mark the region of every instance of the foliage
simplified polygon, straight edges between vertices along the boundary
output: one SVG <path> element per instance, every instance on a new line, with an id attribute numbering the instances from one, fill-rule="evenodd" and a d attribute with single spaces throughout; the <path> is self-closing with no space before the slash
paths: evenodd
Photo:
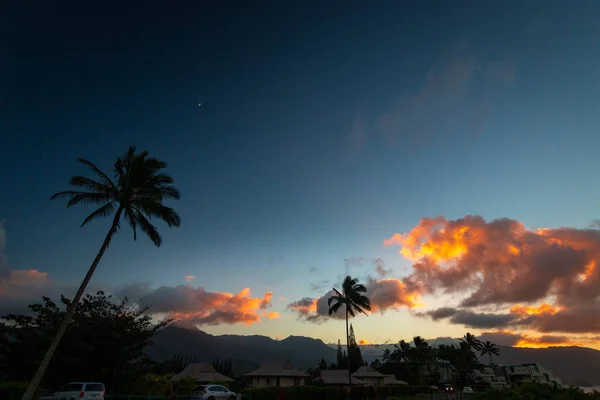
<path id="1" fill-rule="evenodd" d="M 233 378 L 234 377 L 233 366 L 232 368 L 233 363 L 232 359 L 226 360 L 220 360 L 218 357 L 212 361 L 212 365 L 215 369 L 218 372 L 226 376 Z"/>
<path id="2" fill-rule="evenodd" d="M 342 369 L 347 369 L 348 367 L 348 358 L 347 354 L 343 349 L 340 340 L 338 340 L 336 358 L 336 362 L 337 368 Z"/>
<path id="3" fill-rule="evenodd" d="M 339 389 L 334 387 L 322 386 L 296 386 L 292 387 L 272 387 L 245 389 L 243 393 L 251 395 L 253 400 L 272 400 L 277 399 L 280 394 L 286 400 L 346 400 L 347 396 L 347 391 L 343 389 Z"/>
<path id="4" fill-rule="evenodd" d="M 79 204 L 97 204 L 101 206 L 83 221 L 82 226 L 98 218 L 104 218 L 114 214 L 114 224 L 118 226 L 121 214 L 133 229 L 134 241 L 137 237 L 137 230 L 141 229 L 153 242 L 158 247 L 162 244 L 162 239 L 155 227 L 148 220 L 154 218 L 163 220 L 170 227 L 178 227 L 181 222 L 179 215 L 171 208 L 161 204 L 166 199 L 180 199 L 180 191 L 172 185 L 174 181 L 172 177 L 161 171 L 168 165 L 162 161 L 150 156 L 148 151 L 137 153 L 135 147 L 131 146 L 124 156 L 118 158 L 114 164 L 114 181 L 91 162 L 81 158 L 77 158 L 80 163 L 90 168 L 96 176 L 97 180 L 81 176 L 73 176 L 70 181 L 71 185 L 83 190 L 72 190 L 56 193 L 51 199 L 68 199 L 67 207 Z"/>
<path id="5" fill-rule="evenodd" d="M 356 340 L 352 324 L 350 326 L 348 341 L 348 352 L 349 354 L 348 359 L 351 364 L 350 367 L 351 371 L 354 372 L 360 367 L 364 365 L 365 363 L 363 359 L 362 354 L 360 348 L 357 343 Z"/>
<path id="6" fill-rule="evenodd" d="M 144 349 L 151 344 L 154 334 L 168 322 L 153 324 L 147 312 L 149 308 L 133 306 L 127 299 L 118 301 L 100 291 L 93 295 L 86 295 L 77 309 L 73 319 L 51 363 L 43 382 L 43 387 L 53 390 L 70 381 L 82 380 L 103 381 L 111 392 L 124 389 L 150 368 L 151 363 L 144 353 Z M 11 338 L 7 345 L 6 357 L 11 368 L 4 372 L 11 380 L 24 381 L 32 376 L 43 355 L 65 314 L 64 307 L 60 307 L 48 297 L 44 297 L 41 303 L 35 303 L 29 306 L 30 314 L 12 314 L 2 317 L 7 323 L 6 329 Z M 62 306 L 68 306 L 71 302 L 62 296 L 61 300 Z"/>
<path id="7" fill-rule="evenodd" d="M 477 400 L 535 400 L 539 399 L 550 400 L 587 400 L 593 398 L 593 395 L 585 394 L 580 388 L 556 389 L 549 385 L 539 384 L 528 384 L 517 387 L 499 390 L 490 390 L 478 396 Z"/>
<path id="8" fill-rule="evenodd" d="M 0 382 L 0 399 L 5 400 L 20 400 L 28 385 L 28 382 L 7 381 L 5 382 Z M 40 394 L 36 393 L 35 395 L 37 399 Z"/>
<path id="9" fill-rule="evenodd" d="M 481 344 L 481 346 L 480 351 L 482 356 L 488 353 L 490 361 L 490 365 L 492 365 L 492 355 L 494 355 L 499 356 L 500 352 L 499 348 L 493 343 L 489 341 L 485 341 L 487 342 Z"/>
<path id="10" fill-rule="evenodd" d="M 371 311 L 370 301 L 368 297 L 363 294 L 367 292 L 366 286 L 359 283 L 358 279 L 347 276 L 342 284 L 342 293 L 333 287 L 333 291 L 337 294 L 332 296 L 328 299 L 329 313 L 330 316 L 338 311 L 343 305 L 345 312 L 346 332 L 348 363 L 348 374 L 350 375 L 354 366 L 350 344 L 350 338 L 348 330 L 348 320 L 349 316 L 354 317 L 357 312 L 368 315 L 365 310 Z"/>

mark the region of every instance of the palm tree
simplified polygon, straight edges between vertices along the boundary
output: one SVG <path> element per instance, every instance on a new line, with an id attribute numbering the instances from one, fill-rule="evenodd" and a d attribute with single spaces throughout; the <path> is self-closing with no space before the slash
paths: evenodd
<path id="1" fill-rule="evenodd" d="M 338 311 L 343 305 L 345 309 L 346 331 L 348 363 L 348 374 L 349 380 L 348 384 L 351 385 L 351 364 L 351 351 L 349 345 L 349 330 L 348 321 L 349 315 L 354 317 L 356 312 L 368 315 L 365 310 L 370 311 L 371 309 L 369 298 L 362 294 L 367 292 L 366 287 L 362 284 L 358 283 L 358 279 L 347 276 L 343 282 L 341 292 L 334 288 L 333 289 L 336 294 L 332 296 L 328 299 L 329 313 L 330 316 Z"/>
<path id="2" fill-rule="evenodd" d="M 389 349 L 385 349 L 382 355 L 382 359 L 384 363 L 387 363 L 391 361 L 392 359 L 392 354 L 390 350 Z"/>
<path id="3" fill-rule="evenodd" d="M 486 342 L 482 344 L 481 350 L 481 354 L 482 356 L 486 354 L 488 354 L 490 359 L 490 367 L 492 364 L 492 355 L 500 356 L 499 355 L 499 348 L 493 343 L 489 341 L 486 341 Z"/>
<path id="4" fill-rule="evenodd" d="M 400 340 L 398 343 L 394 345 L 395 349 L 393 353 L 394 353 L 394 358 L 404 363 L 406 369 L 410 377 L 412 383 L 413 378 L 412 373 L 409 366 L 409 358 L 411 350 L 415 350 L 404 340 Z"/>
<path id="5" fill-rule="evenodd" d="M 100 249 L 72 301 L 67 309 L 66 315 L 21 400 L 31 400 L 35 391 L 45 372 L 61 339 L 74 315 L 77 306 L 94 272 L 113 237 L 119 230 L 122 217 L 128 222 L 133 231 L 134 240 L 136 240 L 138 228 L 146 234 L 158 248 L 162 244 L 162 239 L 159 233 L 149 220 L 155 218 L 163 220 L 170 227 L 179 227 L 181 220 L 179 216 L 172 208 L 162 205 L 165 199 L 179 199 L 180 191 L 172 185 L 173 177 L 161 172 L 168 164 L 151 156 L 147 151 L 136 153 L 135 147 L 130 147 L 124 156 L 118 158 L 114 164 L 114 181 L 91 162 L 79 157 L 77 161 L 89 168 L 96 175 L 96 179 L 79 176 L 71 177 L 70 184 L 78 189 L 54 194 L 51 199 L 68 199 L 67 208 L 79 204 L 102 205 L 83 220 L 82 227 L 95 219 L 113 216 L 111 226 Z"/>
<path id="6" fill-rule="evenodd" d="M 475 336 L 470 333 L 466 333 L 462 340 L 468 344 L 470 348 L 471 348 L 476 351 L 480 351 L 482 347 L 482 345 L 481 341 L 476 338 Z"/>
<path id="7" fill-rule="evenodd" d="M 432 350 L 428 342 L 419 336 L 415 336 L 413 340 L 415 347 L 411 353 L 414 361 L 417 365 L 418 369 L 418 378 L 420 384 L 421 382 L 421 370 L 424 366 L 428 366 L 432 358 Z"/>

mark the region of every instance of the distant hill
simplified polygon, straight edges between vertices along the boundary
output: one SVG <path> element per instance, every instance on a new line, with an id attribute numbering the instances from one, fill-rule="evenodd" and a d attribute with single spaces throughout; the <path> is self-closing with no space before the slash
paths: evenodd
<path id="1" fill-rule="evenodd" d="M 600 351 L 594 349 L 582 347 L 552 347 L 540 349 L 524 348 L 517 348 L 504 346 L 500 346 L 500 357 L 493 357 L 493 363 L 501 365 L 505 365 L 529 363 L 538 363 L 551 370 L 554 374 L 562 379 L 564 383 L 574 386 L 593 386 L 600 385 Z M 483 363 L 489 363 L 489 356 L 479 357 Z"/>
<path id="2" fill-rule="evenodd" d="M 335 360 L 336 354 L 335 345 L 329 345 L 320 340 L 307 337 L 291 336 L 282 340 L 275 340 L 265 336 L 222 335 L 218 336 L 208 334 L 198 329 L 189 329 L 172 325 L 159 332 L 155 338 L 155 343 L 148 351 L 149 356 L 158 360 L 171 359 L 174 354 L 196 357 L 200 362 L 209 362 L 217 357 L 234 360 L 233 367 L 236 375 L 242 375 L 256 368 L 263 362 L 277 360 L 289 360 L 299 369 L 314 368 L 321 357 L 330 362 Z M 600 385 L 600 351 L 581 347 L 552 347 L 543 349 L 517 348 L 500 346 L 500 357 L 493 357 L 494 364 L 509 365 L 537 362 L 549 369 L 565 383 L 574 386 L 591 386 Z M 393 350 L 393 344 L 360 346 L 364 359 L 369 362 L 380 357 L 385 349 Z M 446 338 L 427 340 L 434 345 L 455 343 L 458 339 Z M 489 363 L 489 356 L 479 357 L 484 364 Z"/>
<path id="3" fill-rule="evenodd" d="M 318 361 L 323 358 L 329 362 L 334 361 L 337 352 L 320 340 L 301 336 L 291 336 L 282 340 L 275 340 L 265 336 L 221 335 L 217 336 L 209 334 L 197 329 L 190 329 L 172 325 L 158 332 L 154 339 L 154 344 L 146 351 L 150 357 L 157 360 L 165 360 L 173 358 L 174 354 L 179 354 L 183 357 L 189 356 L 197 358 L 201 362 L 209 362 L 218 357 L 222 359 L 233 359 L 233 368 L 236 375 L 241 375 L 255 369 L 263 362 L 278 360 L 290 360 L 295 367 L 302 369 L 316 367 Z"/>

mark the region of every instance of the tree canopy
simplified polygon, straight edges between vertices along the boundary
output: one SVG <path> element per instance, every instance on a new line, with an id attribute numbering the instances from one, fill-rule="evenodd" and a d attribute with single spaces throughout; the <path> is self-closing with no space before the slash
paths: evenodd
<path id="1" fill-rule="evenodd" d="M 69 381 L 103 381 L 111 391 L 117 391 L 134 381 L 142 374 L 148 371 L 152 364 L 145 354 L 144 349 L 151 344 L 154 334 L 168 322 L 153 323 L 145 308 L 132 304 L 126 299 L 119 301 L 99 290 L 96 294 L 84 296 L 58 348 L 42 383 L 42 388 L 52 390 Z M 1 317 L 6 323 L 3 328 L 0 344 L 6 347 L 4 367 L 0 374 L 11 380 L 20 381 L 27 381 L 35 371 L 65 314 L 65 308 L 71 302 L 63 296 L 58 304 L 48 297 L 43 297 L 42 301 L 29 306 L 29 314 L 11 314 Z"/>

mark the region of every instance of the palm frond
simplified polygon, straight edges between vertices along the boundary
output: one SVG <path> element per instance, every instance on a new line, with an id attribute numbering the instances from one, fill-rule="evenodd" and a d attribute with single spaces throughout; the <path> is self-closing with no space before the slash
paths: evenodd
<path id="1" fill-rule="evenodd" d="M 77 195 L 84 194 L 88 192 L 72 191 L 63 191 L 55 194 L 50 197 L 50 200 L 63 199 L 70 199 Z"/>
<path id="2" fill-rule="evenodd" d="M 162 239 L 156 228 L 150 223 L 142 213 L 135 212 L 135 216 L 137 223 L 144 233 L 151 239 L 154 244 L 159 248 L 162 243 Z"/>
<path id="3" fill-rule="evenodd" d="M 332 289 L 337 293 L 337 295 L 343 298 L 345 297 L 344 294 L 339 291 L 335 288 Z"/>
<path id="4" fill-rule="evenodd" d="M 87 204 L 101 204 L 109 202 L 114 200 L 113 197 L 105 193 L 100 193 L 85 192 L 77 194 L 71 197 L 67 204 L 67 207 L 71 207 L 75 205 L 80 203 Z"/>
<path id="5" fill-rule="evenodd" d="M 353 308 L 347 303 L 345 303 L 345 305 L 347 309 L 348 314 L 352 317 L 355 317 L 355 313 Z"/>
<path id="6" fill-rule="evenodd" d="M 166 222 L 169 227 L 179 227 L 181 222 L 180 216 L 172 208 L 165 206 L 158 202 L 149 200 L 135 200 L 133 206 L 137 211 L 141 212 L 149 218 L 159 218 Z"/>
<path id="7" fill-rule="evenodd" d="M 355 284 L 353 287 L 353 291 L 359 293 L 366 293 L 367 291 L 367 289 L 365 285 L 361 284 Z"/>
<path id="8" fill-rule="evenodd" d="M 368 314 L 357 304 L 351 300 L 350 301 L 350 305 L 349 310 L 353 310 L 353 309 L 363 314 L 368 316 Z"/>
<path id="9" fill-rule="evenodd" d="M 344 301 L 345 299 L 343 297 L 337 296 L 332 296 L 328 298 L 328 306 L 331 306 L 331 303 L 335 301 L 336 302 Z"/>
<path id="10" fill-rule="evenodd" d="M 113 189 L 109 186 L 105 184 L 101 183 L 89 178 L 81 176 L 73 176 L 70 181 L 70 185 L 78 187 L 82 187 L 90 191 L 99 192 L 103 192 L 110 193 Z"/>
<path id="11" fill-rule="evenodd" d="M 112 180 L 93 163 L 91 161 L 81 158 L 77 158 L 77 161 L 84 165 L 88 166 L 94 173 L 101 177 L 105 184 L 116 190 L 116 187 Z"/>
<path id="12" fill-rule="evenodd" d="M 134 241 L 137 240 L 137 221 L 134 214 L 133 215 L 133 210 L 130 208 L 126 208 L 124 211 L 124 218 L 128 221 L 133 232 Z"/>
<path id="13" fill-rule="evenodd" d="M 82 227 L 91 221 L 97 218 L 104 217 L 106 217 L 110 215 L 115 211 L 115 207 L 114 202 L 110 202 L 97 209 L 97 210 L 92 213 L 87 217 L 85 219 L 81 225 L 81 227 Z"/>
<path id="14" fill-rule="evenodd" d="M 337 299 L 333 305 L 330 305 L 329 310 L 329 314 L 330 316 L 338 311 L 344 303 L 344 299 Z"/>

